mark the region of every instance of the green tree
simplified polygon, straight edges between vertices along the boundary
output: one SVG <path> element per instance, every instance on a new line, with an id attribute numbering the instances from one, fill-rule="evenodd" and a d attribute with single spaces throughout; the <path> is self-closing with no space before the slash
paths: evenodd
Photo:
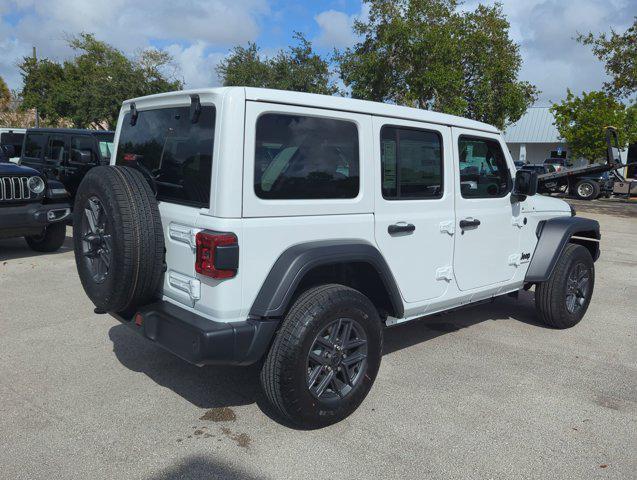
<path id="1" fill-rule="evenodd" d="M 0 111 L 7 111 L 10 106 L 12 97 L 11 92 L 8 87 L 6 83 L 2 77 L 0 77 Z"/>
<path id="2" fill-rule="evenodd" d="M 629 107 L 617 100 L 609 93 L 596 91 L 585 93 L 578 97 L 568 90 L 566 98 L 561 103 L 552 105 L 551 110 L 555 118 L 555 124 L 561 136 L 569 146 L 572 158 L 585 158 L 592 162 L 605 158 L 606 152 L 605 133 L 603 129 L 607 126 L 614 126 L 618 130 L 620 145 L 624 147 L 633 142 L 637 141 L 637 104 Z"/>
<path id="3" fill-rule="evenodd" d="M 591 46 L 594 54 L 605 63 L 605 70 L 612 80 L 603 84 L 607 91 L 620 97 L 629 97 L 637 92 L 637 17 L 635 17 L 632 25 L 622 35 L 612 30 L 610 35 L 603 34 L 596 36 L 591 33 L 584 35 L 580 34 L 576 39 L 582 44 Z"/>
<path id="4" fill-rule="evenodd" d="M 76 56 L 60 64 L 48 59 L 37 60 L 26 56 L 20 66 L 24 86 L 21 93 L 23 98 L 22 108 L 37 108 L 43 118 L 50 121 L 55 121 L 60 118 L 68 118 L 76 127 L 109 128 L 115 125 L 121 104 L 123 100 L 140 96 L 183 88 L 181 82 L 164 74 L 164 69 L 170 65 L 172 60 L 168 53 L 155 50 L 144 50 L 135 58 L 129 58 L 120 51 L 104 42 L 99 41 L 92 34 L 83 34 L 69 39 L 69 45 L 77 52 Z"/>
<path id="5" fill-rule="evenodd" d="M 536 99 L 537 91 L 531 84 L 517 80 L 521 64 L 520 48 L 509 37 L 509 24 L 499 4 L 489 7 L 479 5 L 474 11 L 459 11 L 459 0 L 366 0 L 370 9 L 369 20 L 355 22 L 354 31 L 362 39 L 352 48 L 336 54 L 342 80 L 351 90 L 353 97 L 400 104 L 465 116 L 496 125 L 502 129 L 506 123 L 516 121 Z"/>
<path id="6" fill-rule="evenodd" d="M 313 51 L 312 44 L 301 33 L 295 32 L 294 37 L 298 44 L 289 46 L 286 50 L 281 50 L 270 58 L 262 56 L 259 47 L 254 43 L 249 43 L 247 47 L 236 46 L 228 57 L 221 61 L 217 67 L 217 71 L 225 86 L 244 86 L 279 89 L 331 95 L 337 93 L 338 89 L 333 81 L 329 62 Z"/>

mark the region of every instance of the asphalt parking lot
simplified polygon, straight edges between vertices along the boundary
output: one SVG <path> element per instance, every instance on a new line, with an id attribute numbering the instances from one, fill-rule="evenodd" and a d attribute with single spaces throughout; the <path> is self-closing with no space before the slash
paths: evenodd
<path id="1" fill-rule="evenodd" d="M 76 275 L 70 237 L 61 253 L 35 256 L 21 240 L 0 240 L 0 479 L 114 479 L 298 479 L 308 478 L 549 479 L 634 479 L 637 464 L 637 205 L 621 204 L 608 208 L 596 201 L 578 207 L 578 213 L 601 221 L 603 237 L 593 300 L 584 321 L 569 331 L 550 330 L 536 323 L 532 293 L 418 321 L 389 329 L 385 333 L 385 354 L 375 386 L 359 410 L 340 424 L 318 431 L 295 431 L 273 420 L 259 392 L 257 368 L 192 367 L 136 335 L 107 315 L 95 315 Z"/>

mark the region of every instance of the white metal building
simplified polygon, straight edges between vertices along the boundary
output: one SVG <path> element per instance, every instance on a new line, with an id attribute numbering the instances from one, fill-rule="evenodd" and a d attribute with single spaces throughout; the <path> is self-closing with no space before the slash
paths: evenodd
<path id="1" fill-rule="evenodd" d="M 557 128 L 553 124 L 554 118 L 548 107 L 531 107 L 519 120 L 508 127 L 505 132 L 504 137 L 514 160 L 529 163 L 541 163 L 546 159 L 551 157 L 551 152 L 567 152 L 567 146 L 560 138 Z"/>

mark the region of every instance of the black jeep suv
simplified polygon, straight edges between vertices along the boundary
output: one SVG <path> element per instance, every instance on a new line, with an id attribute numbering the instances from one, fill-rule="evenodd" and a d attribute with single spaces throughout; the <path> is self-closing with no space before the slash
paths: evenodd
<path id="1" fill-rule="evenodd" d="M 58 129 L 32 128 L 27 130 L 20 160 L 20 164 L 33 168 L 42 173 L 48 178 L 61 181 L 73 198 L 81 181 L 86 173 L 95 166 L 106 165 L 110 162 L 110 157 L 113 144 L 114 132 L 110 131 L 71 129 Z"/>
<path id="2" fill-rule="evenodd" d="M 71 209 L 68 192 L 60 182 L 53 180 L 47 180 L 42 174 L 31 168 L 0 161 L 0 239 L 16 237 L 25 237 L 27 244 L 34 250 L 44 252 L 52 252 L 58 250 L 65 240 L 66 220 L 70 217 Z"/>

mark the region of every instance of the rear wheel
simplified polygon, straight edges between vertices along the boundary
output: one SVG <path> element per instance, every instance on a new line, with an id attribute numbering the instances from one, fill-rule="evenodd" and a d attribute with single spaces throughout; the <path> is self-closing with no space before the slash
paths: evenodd
<path id="1" fill-rule="evenodd" d="M 569 328 L 577 324 L 583 317 L 587 310 L 593 292 L 595 275 L 594 268 L 594 263 L 589 251 L 584 246 L 573 244 L 568 244 L 548 280 L 536 286 L 535 297 L 536 309 L 541 320 L 546 324 L 555 328 Z"/>
<path id="2" fill-rule="evenodd" d="M 111 312 L 131 312 L 137 307 L 151 301 L 160 285 L 164 262 L 164 239 L 158 206 L 152 190 L 143 175 L 138 171 L 128 167 L 107 166 L 92 168 L 85 177 L 77 191 L 74 212 L 74 247 L 77 268 L 84 290 L 99 310 Z"/>
<path id="3" fill-rule="evenodd" d="M 25 237 L 26 242 L 32 250 L 40 252 L 53 252 L 59 250 L 62 246 L 66 237 L 66 225 L 63 223 L 54 223 L 49 225 L 48 225 L 40 235 Z"/>
<path id="4" fill-rule="evenodd" d="M 304 428 L 320 428 L 337 422 L 345 418 L 358 408 L 368 393 L 375 379 L 381 361 L 382 335 L 380 320 L 375 308 L 368 298 L 356 290 L 340 285 L 325 285 L 310 289 L 299 297 L 285 318 L 269 352 L 261 372 L 261 383 L 267 398 L 279 413 L 293 423 Z"/>
<path id="5" fill-rule="evenodd" d="M 600 194 L 600 187 L 598 183 L 592 180 L 581 180 L 576 183 L 574 191 L 575 195 L 578 199 L 585 200 L 592 200 L 598 198 Z"/>

